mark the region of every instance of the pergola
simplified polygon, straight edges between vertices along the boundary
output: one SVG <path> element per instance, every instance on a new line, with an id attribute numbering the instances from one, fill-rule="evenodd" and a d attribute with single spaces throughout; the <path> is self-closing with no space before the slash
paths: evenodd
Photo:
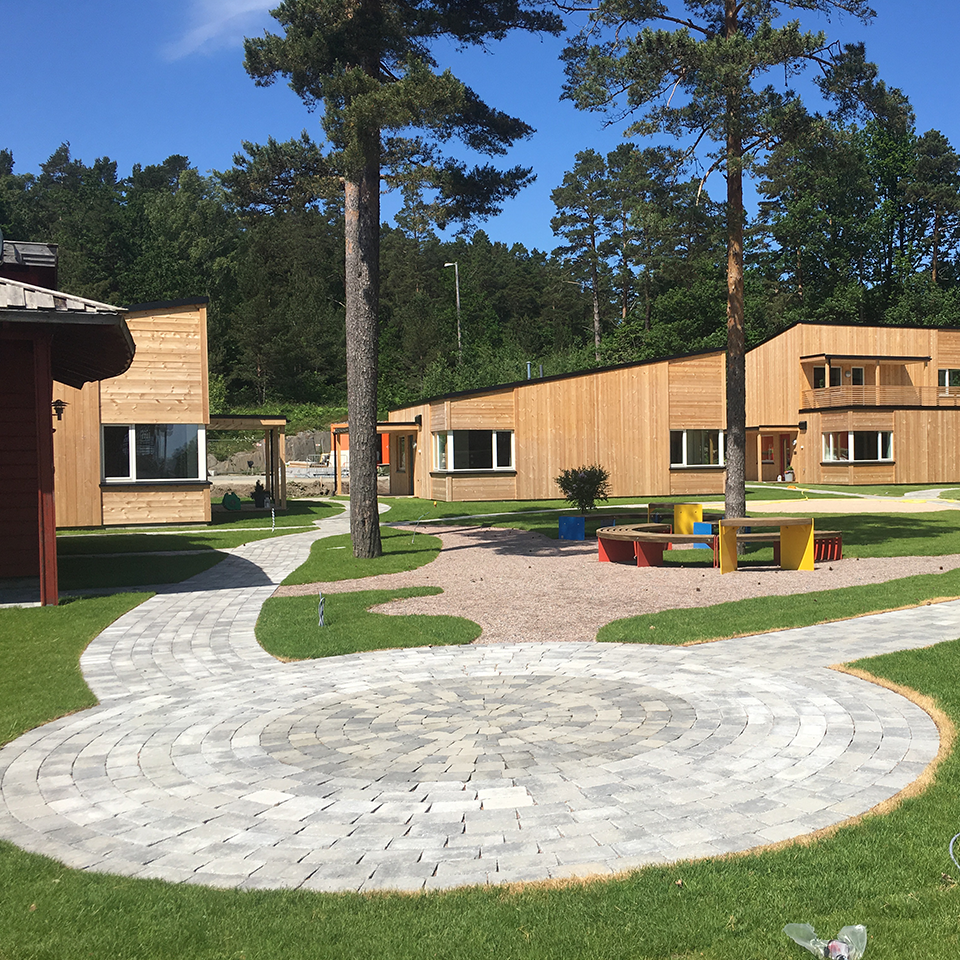
<path id="1" fill-rule="evenodd" d="M 233 415 L 211 415 L 209 424 L 210 430 L 239 431 L 248 431 L 259 428 L 264 430 L 264 450 L 266 487 L 270 490 L 276 506 L 280 509 L 286 509 L 285 433 L 287 418 L 281 416 Z"/>
<path id="2" fill-rule="evenodd" d="M 0 500 L 0 537 L 5 545 L 0 557 L 0 577 L 40 577 L 40 602 L 44 605 L 58 604 L 53 437 L 53 380 L 78 388 L 85 383 L 116 377 L 128 369 L 136 349 L 120 308 L 0 276 L 0 476 L 4 477 L 5 495 Z"/>

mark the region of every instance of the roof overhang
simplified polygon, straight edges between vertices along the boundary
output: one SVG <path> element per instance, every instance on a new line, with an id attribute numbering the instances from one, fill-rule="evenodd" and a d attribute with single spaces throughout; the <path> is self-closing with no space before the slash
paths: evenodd
<path id="1" fill-rule="evenodd" d="M 414 432 L 418 432 L 421 428 L 421 423 L 417 421 L 377 421 L 377 434 L 409 434 Z M 334 435 L 340 435 L 349 434 L 349 428 L 348 424 L 343 423 L 339 424 L 331 424 L 331 430 Z"/>
<path id="2" fill-rule="evenodd" d="M 274 416 L 270 415 L 263 416 L 253 415 L 212 415 L 209 421 L 209 427 L 214 430 L 247 430 L 259 428 L 266 429 L 278 427 L 285 428 L 288 421 L 285 416 L 278 415 Z"/>
<path id="3" fill-rule="evenodd" d="M 135 344 L 124 320 L 124 309 L 0 277 L 0 329 L 7 335 L 30 337 L 45 336 L 50 338 L 52 374 L 56 381 L 78 388 L 89 382 L 117 377 L 128 369 L 135 353 Z"/>
<path id="4" fill-rule="evenodd" d="M 830 365 L 836 362 L 868 362 L 882 364 L 927 363 L 933 358 L 928 356 L 855 355 L 848 354 L 818 354 L 799 357 L 802 362 L 818 362 Z"/>
<path id="5" fill-rule="evenodd" d="M 420 431 L 421 424 L 414 421 L 390 421 L 388 422 L 378 422 L 377 427 L 378 434 L 407 434 Z"/>

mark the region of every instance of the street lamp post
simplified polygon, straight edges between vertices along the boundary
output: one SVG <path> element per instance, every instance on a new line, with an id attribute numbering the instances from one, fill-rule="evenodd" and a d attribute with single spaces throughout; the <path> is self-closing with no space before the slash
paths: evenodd
<path id="1" fill-rule="evenodd" d="M 462 363 L 461 314 L 458 262 L 449 262 L 444 264 L 444 268 L 453 267 L 455 272 L 456 309 L 457 319 L 458 362 Z"/>

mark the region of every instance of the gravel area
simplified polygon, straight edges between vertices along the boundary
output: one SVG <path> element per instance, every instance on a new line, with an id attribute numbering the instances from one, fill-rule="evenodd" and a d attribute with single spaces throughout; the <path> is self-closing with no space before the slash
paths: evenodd
<path id="1" fill-rule="evenodd" d="M 395 614 L 446 614 L 466 617 L 480 624 L 484 631 L 475 643 L 566 641 L 593 641 L 599 628 L 612 620 L 667 609 L 701 606 L 759 596 L 781 596 L 891 580 L 915 574 L 942 572 L 960 567 L 960 556 L 854 559 L 817 563 L 815 571 L 782 571 L 774 566 L 744 569 L 723 576 L 713 568 L 647 567 L 598 562 L 596 541 L 558 541 L 533 533 L 508 529 L 453 526 L 428 529 L 442 538 L 443 549 L 434 561 L 418 570 L 357 580 L 281 587 L 274 594 L 284 596 L 435 585 L 445 591 L 440 595 L 396 601 L 376 609 Z M 813 512 L 820 512 L 821 501 Z"/>

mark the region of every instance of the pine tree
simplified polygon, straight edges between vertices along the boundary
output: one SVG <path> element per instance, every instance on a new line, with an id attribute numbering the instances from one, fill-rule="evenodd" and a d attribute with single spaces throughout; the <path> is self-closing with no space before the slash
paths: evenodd
<path id="1" fill-rule="evenodd" d="M 609 214 L 610 204 L 608 173 L 605 159 L 593 149 L 577 152 L 573 169 L 565 174 L 562 185 L 552 192 L 551 197 L 557 209 L 557 215 L 551 219 L 551 229 L 566 242 L 555 250 L 553 254 L 574 265 L 576 277 L 588 287 L 592 298 L 594 350 L 596 363 L 600 362 L 602 308 L 601 301 L 607 298 L 601 287 L 608 271 L 600 250 L 607 235 L 606 220 Z"/>
<path id="2" fill-rule="evenodd" d="M 774 26 L 782 10 L 850 14 L 867 23 L 874 12 L 861 0 L 601 0 L 590 8 L 590 25 L 564 51 L 568 79 L 564 94 L 582 109 L 616 111 L 618 119 L 636 113 L 639 118 L 627 131 L 628 135 L 669 134 L 695 149 L 701 142 L 714 143 L 709 169 L 723 169 L 727 185 L 727 407 L 726 508 L 730 516 L 745 512 L 745 357 L 743 239 L 744 224 L 743 179 L 760 152 L 790 133 L 803 106 L 792 89 L 777 90 L 765 76 L 791 76 L 813 62 L 825 69 L 832 92 L 844 92 L 849 100 L 874 90 L 873 77 L 863 60 L 862 48 L 829 49 L 823 33 L 804 32 L 797 20 Z"/>
<path id="3" fill-rule="evenodd" d="M 259 85 L 268 85 L 282 75 L 310 109 L 323 106 L 322 127 L 332 150 L 328 156 L 332 171 L 342 178 L 345 203 L 345 283 L 348 407 L 351 446 L 351 533 L 356 557 L 374 557 L 381 553 L 376 490 L 380 196 L 382 168 L 402 169 L 409 178 L 412 167 L 442 198 L 450 219 L 487 215 L 530 180 L 530 170 L 519 168 L 501 172 L 486 164 L 468 171 L 464 164 L 442 156 L 437 145 L 455 136 L 473 150 L 489 155 L 503 154 L 512 142 L 533 132 L 524 122 L 491 108 L 448 70 L 440 71 L 430 49 L 433 43 L 446 39 L 465 47 L 501 38 L 514 29 L 559 33 L 561 24 L 557 15 L 540 9 L 537 0 L 291 0 L 285 0 L 272 13 L 285 32 L 245 41 L 246 69 Z"/>

